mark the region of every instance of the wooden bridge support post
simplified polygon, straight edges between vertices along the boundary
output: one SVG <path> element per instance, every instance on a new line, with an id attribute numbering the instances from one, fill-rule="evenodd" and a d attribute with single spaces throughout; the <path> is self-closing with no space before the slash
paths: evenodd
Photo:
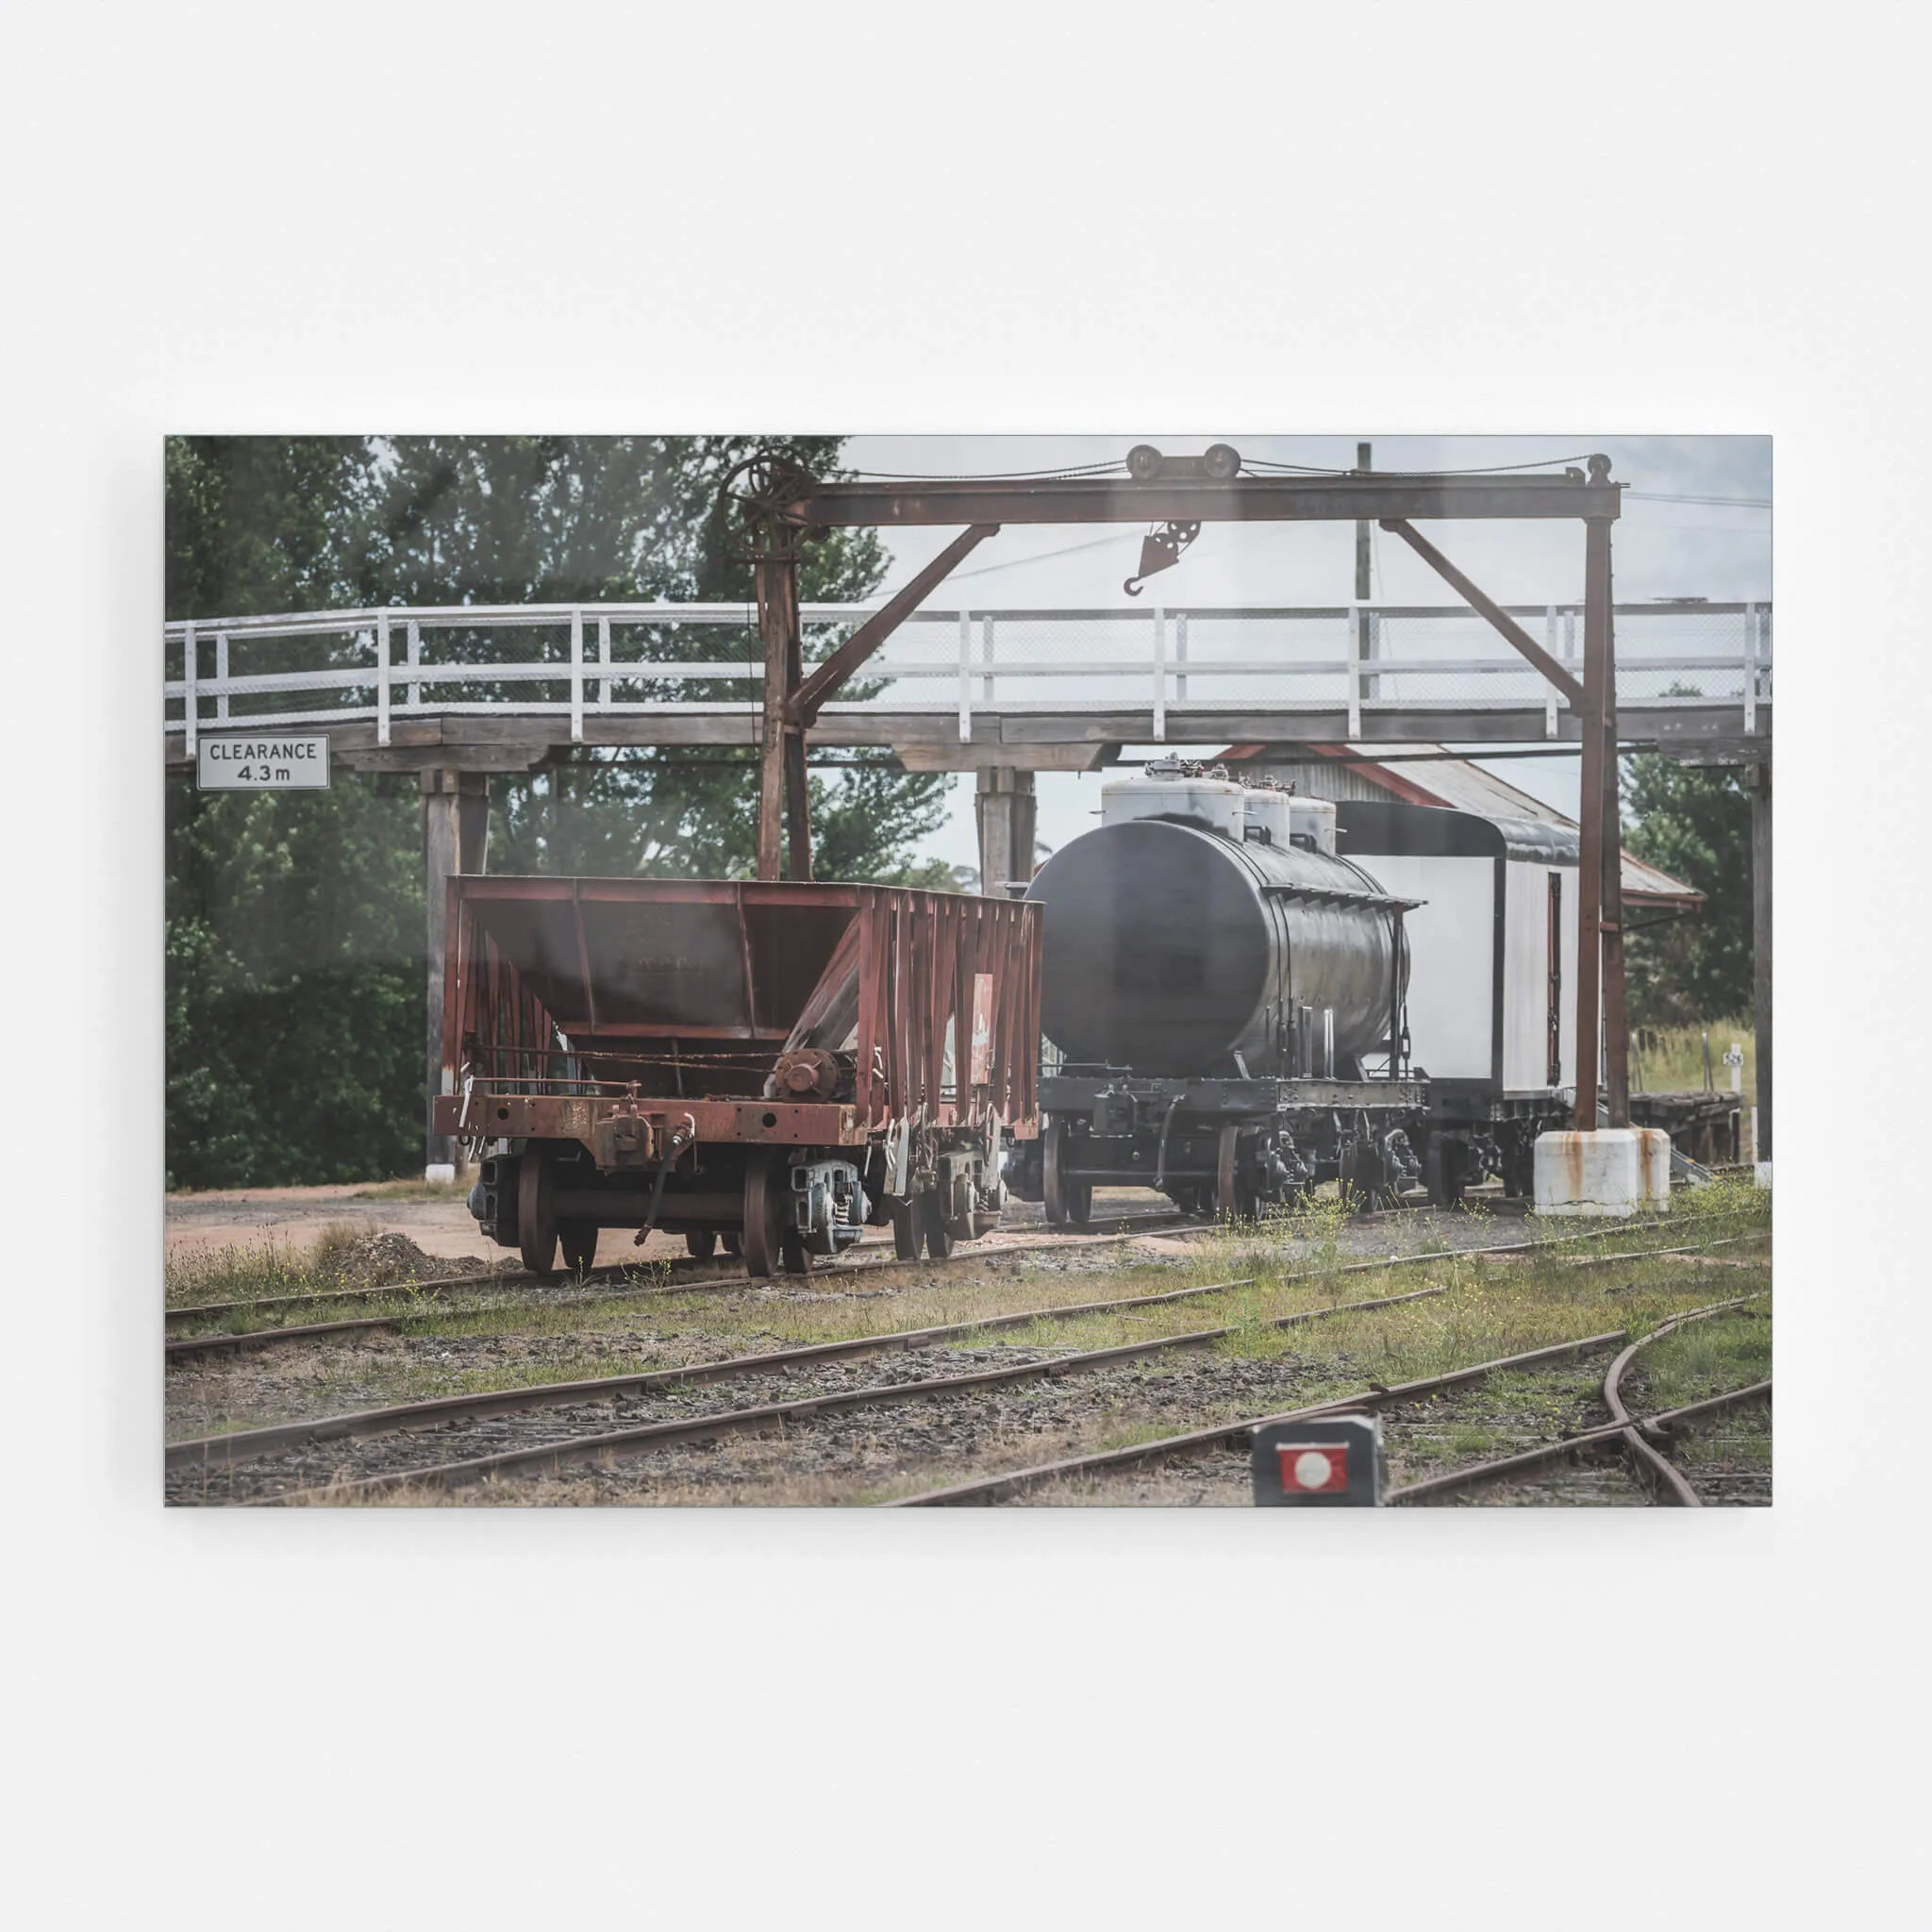
<path id="1" fill-rule="evenodd" d="M 481 873 L 486 869 L 489 802 L 487 774 L 430 769 L 421 774 L 422 815 L 426 907 L 426 979 L 427 1000 L 425 1108 L 425 1176 L 454 1175 L 455 1147 L 451 1138 L 435 1132 L 434 1098 L 441 1090 L 442 1043 L 448 878 L 458 872 Z"/>
<path id="2" fill-rule="evenodd" d="M 1006 898 L 1005 884 L 1031 880 L 1036 839 L 1037 807 L 1034 773 L 1005 766 L 978 769 L 975 804 L 980 864 L 980 891 L 983 896 Z"/>

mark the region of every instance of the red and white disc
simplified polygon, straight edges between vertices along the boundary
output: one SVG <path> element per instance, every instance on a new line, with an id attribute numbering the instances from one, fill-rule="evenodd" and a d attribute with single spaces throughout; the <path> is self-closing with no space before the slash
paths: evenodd
<path id="1" fill-rule="evenodd" d="M 1347 1444 L 1339 1442 L 1318 1443 L 1277 1443 L 1281 1484 L 1284 1492 L 1298 1494 L 1336 1493 L 1347 1491 Z"/>

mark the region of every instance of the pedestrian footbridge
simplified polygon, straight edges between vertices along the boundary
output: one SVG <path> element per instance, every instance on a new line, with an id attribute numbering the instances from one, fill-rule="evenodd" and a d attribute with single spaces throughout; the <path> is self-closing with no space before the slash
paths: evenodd
<path id="1" fill-rule="evenodd" d="M 1579 721 L 1558 690 L 1469 608 L 1355 604 L 1310 608 L 1160 607 L 1098 609 L 922 608 L 909 617 L 810 727 L 815 745 L 890 747 L 916 769 L 1077 769 L 1104 763 L 1124 744 L 1216 745 L 1235 741 L 1564 741 L 1579 738 Z M 238 729 L 327 727 L 334 759 L 362 769 L 525 770 L 567 746 L 759 746 L 765 658 L 754 608 L 742 604 L 610 604 L 379 608 L 201 620 L 165 625 L 164 739 L 170 763 L 192 762 L 201 736 Z M 1618 737 L 1715 760 L 1768 760 L 1772 712 L 1772 605 L 1690 599 L 1615 607 Z M 1508 612 L 1566 667 L 1581 675 L 1582 605 L 1511 606 Z M 808 604 L 801 611 L 807 674 L 878 607 Z"/>

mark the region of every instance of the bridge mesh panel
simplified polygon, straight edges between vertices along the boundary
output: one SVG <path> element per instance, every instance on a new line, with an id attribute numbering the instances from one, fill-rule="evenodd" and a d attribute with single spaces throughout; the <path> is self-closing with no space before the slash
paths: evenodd
<path id="1" fill-rule="evenodd" d="M 1645 659 L 1662 657 L 1730 656 L 1741 660 L 1746 640 L 1746 615 L 1741 609 L 1665 607 L 1655 610 L 1619 612 L 1616 621 L 1617 683 L 1619 705 L 1627 706 L 1696 697 L 1741 702 L 1745 684 L 1741 661 L 1723 666 L 1658 670 L 1646 668 Z"/>
<path id="2" fill-rule="evenodd" d="M 1542 706 L 1548 690 L 1546 681 L 1487 620 L 1474 613 L 1431 611 L 1413 615 L 1388 615 L 1375 619 L 1379 658 L 1395 660 L 1480 663 L 1494 669 L 1375 673 L 1364 692 L 1364 703 L 1407 706 L 1448 703 L 1470 708 L 1526 708 Z M 1535 641 L 1548 648 L 1542 613 L 1511 613 Z"/>
<path id="3" fill-rule="evenodd" d="M 567 620 L 537 623 L 494 623 L 485 625 L 423 625 L 421 638 L 422 711 L 478 708 L 567 708 L 570 702 L 570 625 Z M 391 625 L 391 706 L 397 710 L 408 710 L 408 670 L 396 671 L 407 651 L 407 625 Z M 529 667 L 556 665 L 557 677 L 491 678 L 481 674 L 485 666 Z M 437 682 L 433 674 L 462 669 L 462 682 Z"/>
<path id="4" fill-rule="evenodd" d="M 1341 662 L 1348 655 L 1349 613 L 1338 608 L 1315 612 L 1271 612 L 1241 617 L 1195 612 L 1171 614 L 1168 655 L 1174 673 L 1168 686 L 1170 707 L 1221 709 L 1246 702 L 1325 711 L 1346 707 L 1347 684 L 1345 670 L 1299 670 L 1295 667 Z M 1251 666 L 1253 670 L 1199 668 L 1205 666 Z"/>
<path id="5" fill-rule="evenodd" d="M 754 609 L 741 622 L 610 622 L 610 661 L 618 675 L 590 682 L 598 647 L 598 620 L 593 608 L 585 613 L 586 705 L 615 710 L 655 708 L 669 705 L 758 708 L 761 700 L 764 653 Z M 671 668 L 698 664 L 729 668 L 718 676 L 652 676 L 647 674 L 654 665 Z M 807 628 L 806 654 L 812 655 L 812 632 Z"/>
<path id="6" fill-rule="evenodd" d="M 892 633 L 866 662 L 860 675 L 841 687 L 830 701 L 829 708 L 886 708 L 895 711 L 953 710 L 958 705 L 958 631 L 957 612 L 929 610 L 913 614 Z M 805 637 L 808 675 L 813 660 L 832 654 L 858 626 L 858 619 L 848 623 L 808 627 Z"/>

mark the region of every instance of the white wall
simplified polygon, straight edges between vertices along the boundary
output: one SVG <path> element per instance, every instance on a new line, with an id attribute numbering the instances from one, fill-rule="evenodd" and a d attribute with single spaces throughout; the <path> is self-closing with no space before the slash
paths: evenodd
<path id="1" fill-rule="evenodd" d="M 1491 965 L 1494 941 L 1493 919 L 1494 864 L 1492 858 L 1375 855 L 1361 861 L 1390 895 L 1428 902 L 1406 917 L 1411 961 L 1408 998 L 1412 1063 L 1437 1077 L 1489 1078 L 1491 1067 Z"/>
<path id="2" fill-rule="evenodd" d="M 1542 1088 L 1548 1084 L 1548 1036 L 1549 880 L 1553 873 L 1563 876 L 1562 919 L 1567 925 L 1574 921 L 1574 868 L 1552 868 L 1542 863 L 1510 862 L 1506 867 L 1504 1051 L 1503 1082 L 1506 1091 Z M 1574 1050 L 1574 1019 L 1558 1035 L 1566 1057 Z M 1574 1016 L 1574 988 L 1566 966 L 1562 990 Z"/>

